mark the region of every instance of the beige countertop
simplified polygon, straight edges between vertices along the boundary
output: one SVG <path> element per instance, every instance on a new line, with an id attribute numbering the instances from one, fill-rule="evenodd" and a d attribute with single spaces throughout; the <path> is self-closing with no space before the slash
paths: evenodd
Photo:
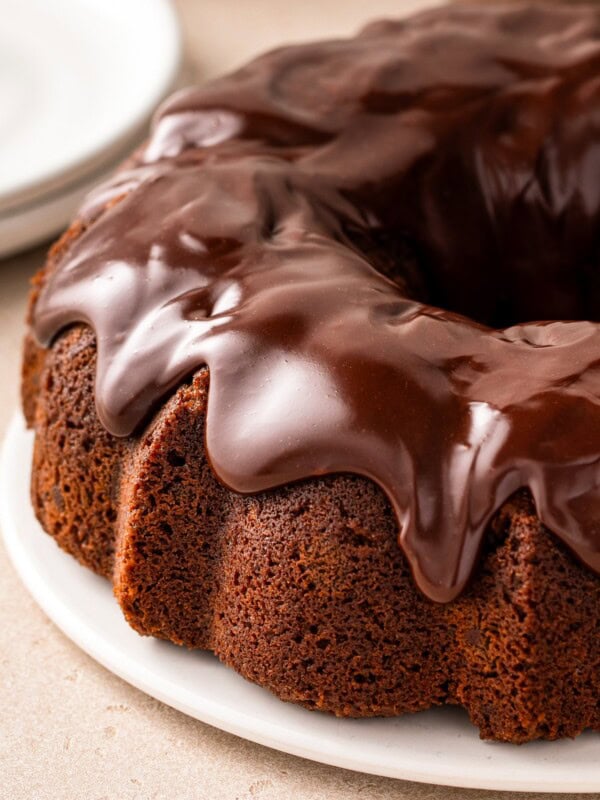
<path id="1" fill-rule="evenodd" d="M 380 800 L 448 800 L 509 797 L 495 792 L 474 792 L 394 781 L 323 766 L 258 746 L 195 721 L 132 688 L 93 661 L 61 634 L 27 594 L 0 547 L 0 798 L 8 800 L 151 800 L 271 800 L 292 797 L 298 800 Z M 179 0 L 188 59 L 199 80 L 233 66 L 265 48 L 288 41 L 351 32 L 369 17 L 394 13 L 410 4 L 401 0 L 304 0 L 298 3 L 269 0 Z M 28 278 L 43 259 L 43 249 L 0 263 L 0 433 L 3 433 L 17 402 L 22 321 Z M 519 795 L 524 797 L 552 798 L 548 795 Z"/>

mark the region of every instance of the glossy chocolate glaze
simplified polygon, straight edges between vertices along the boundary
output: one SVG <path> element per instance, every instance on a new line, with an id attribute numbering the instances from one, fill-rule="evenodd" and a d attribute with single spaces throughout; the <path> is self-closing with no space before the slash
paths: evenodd
<path id="1" fill-rule="evenodd" d="M 87 228 L 46 278 L 34 312 L 34 330 L 45 345 L 66 325 L 83 320 L 95 329 L 98 347 L 97 408 L 104 425 L 118 437 L 133 433 L 167 394 L 204 364 L 211 370 L 206 449 L 218 478 L 237 492 L 256 492 L 311 476 L 346 471 L 370 477 L 385 490 L 397 515 L 400 542 L 420 587 L 432 600 L 451 601 L 468 581 L 490 516 L 519 486 L 531 489 L 540 518 L 591 568 L 600 573 L 600 324 L 600 204 L 600 12 L 590 7 L 461 5 L 422 14 L 404 22 L 376 22 L 354 39 L 279 49 L 202 88 L 177 95 L 159 112 L 148 145 L 129 168 L 95 193 L 81 214 Z M 528 319 L 564 320 L 504 325 Z"/>

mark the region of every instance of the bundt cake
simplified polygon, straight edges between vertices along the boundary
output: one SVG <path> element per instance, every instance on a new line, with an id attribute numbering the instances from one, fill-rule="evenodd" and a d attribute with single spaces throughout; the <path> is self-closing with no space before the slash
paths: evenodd
<path id="1" fill-rule="evenodd" d="M 600 6 L 453 4 L 403 20 L 372 23 L 355 38 L 280 48 L 201 88 L 178 93 L 158 111 L 149 140 L 110 182 L 93 193 L 34 281 L 24 362 L 23 401 L 28 424 L 36 431 L 31 496 L 40 524 L 75 559 L 112 581 L 118 602 L 134 630 L 193 648 L 207 649 L 247 678 L 288 700 L 343 716 L 399 715 L 446 703 L 464 706 L 483 737 L 515 742 L 573 736 L 588 728 L 600 730 Z"/>

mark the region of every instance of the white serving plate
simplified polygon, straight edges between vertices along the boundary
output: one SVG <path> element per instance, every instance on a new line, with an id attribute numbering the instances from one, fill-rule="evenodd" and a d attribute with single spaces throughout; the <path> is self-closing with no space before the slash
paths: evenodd
<path id="1" fill-rule="evenodd" d="M 59 191 L 51 192 L 36 200 L 6 211 L 0 214 L 0 259 L 8 257 L 24 249 L 33 247 L 56 236 L 65 229 L 82 203 L 86 195 L 97 185 L 111 176 L 129 152 L 126 152 L 115 161 L 108 164 L 90 176 L 70 183 Z"/>
<path id="2" fill-rule="evenodd" d="M 395 719 L 346 720 L 281 702 L 265 690 L 247 682 L 208 653 L 186 651 L 171 644 L 138 636 L 123 620 L 108 583 L 77 564 L 72 558 L 63 553 L 41 529 L 28 502 L 32 438 L 19 413 L 12 422 L 4 444 L 0 466 L 0 521 L 7 550 L 22 580 L 42 608 L 63 632 L 96 660 L 134 686 L 190 716 L 224 730 L 275 749 L 331 765 L 384 776 L 454 786 L 508 791 L 600 793 L 600 734 L 587 733 L 572 741 L 538 742 L 520 746 L 482 742 L 462 710 L 443 708 Z"/>
<path id="3" fill-rule="evenodd" d="M 64 183 L 65 177 L 71 182 L 106 161 L 145 125 L 154 108 L 174 81 L 180 61 L 181 47 L 176 17 L 169 0 L 0 0 L 0 210 L 23 203 Z"/>

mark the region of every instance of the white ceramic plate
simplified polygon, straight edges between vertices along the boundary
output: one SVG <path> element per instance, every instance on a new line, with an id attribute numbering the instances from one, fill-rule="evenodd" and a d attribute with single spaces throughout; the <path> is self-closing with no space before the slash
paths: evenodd
<path id="1" fill-rule="evenodd" d="M 65 229 L 88 193 L 97 185 L 110 177 L 133 148 L 128 148 L 115 162 L 111 162 L 90 176 L 68 184 L 59 191 L 47 193 L 40 198 L 0 214 L 0 259 L 5 258 L 24 249 L 33 247 L 56 236 Z"/>
<path id="2" fill-rule="evenodd" d="M 446 707 L 396 719 L 343 720 L 281 702 L 266 691 L 244 680 L 209 654 L 184 650 L 168 643 L 140 637 L 126 625 L 107 582 L 89 572 L 64 553 L 42 531 L 33 514 L 28 497 L 32 438 L 19 415 L 13 420 L 4 445 L 0 467 L 0 522 L 9 554 L 24 583 L 51 619 L 77 644 L 108 669 L 145 692 L 191 716 L 222 729 L 273 748 L 318 761 L 363 772 L 430 783 L 497 790 L 552 792 L 600 792 L 600 735 L 588 733 L 573 741 L 542 742 L 519 746 L 482 742 L 462 711 Z"/>
<path id="3" fill-rule="evenodd" d="M 0 211 L 28 202 L 44 193 L 55 190 L 67 180 L 71 183 L 98 169 L 99 165 L 115 158 L 115 150 L 122 150 L 127 142 L 141 131 L 155 107 L 173 82 L 179 65 L 181 49 L 176 17 L 169 0 L 0 0 Z"/>

